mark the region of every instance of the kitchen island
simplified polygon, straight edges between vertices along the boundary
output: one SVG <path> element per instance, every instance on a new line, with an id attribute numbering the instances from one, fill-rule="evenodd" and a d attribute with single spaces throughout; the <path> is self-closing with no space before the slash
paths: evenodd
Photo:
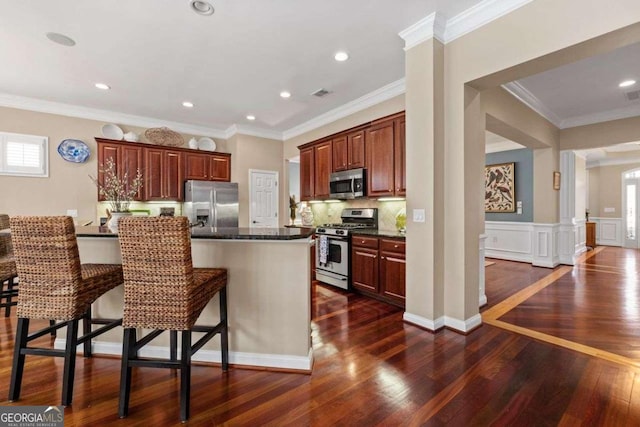
<path id="1" fill-rule="evenodd" d="M 228 269 L 228 308 L 230 364 L 278 369 L 290 369 L 310 372 L 313 362 L 310 334 L 311 311 L 309 246 L 313 244 L 313 229 L 297 228 L 281 228 L 275 229 L 253 228 L 216 229 L 201 227 L 192 229 L 192 258 L 195 267 L 216 267 Z M 116 234 L 111 233 L 106 227 L 76 227 L 81 263 L 121 263 L 120 250 Z M 121 286 L 102 296 L 93 306 L 95 317 L 120 317 L 122 313 L 123 290 Z M 121 355 L 122 329 L 117 328 L 102 336 L 94 345 L 96 353 Z M 193 360 L 220 362 L 219 339 L 214 339 L 198 352 Z M 163 334 L 142 351 L 143 356 L 168 356 L 168 334 Z M 217 295 L 205 308 L 198 322 L 204 324 L 216 324 L 219 316 Z M 56 347 L 63 346 L 63 340 L 57 339 Z"/>

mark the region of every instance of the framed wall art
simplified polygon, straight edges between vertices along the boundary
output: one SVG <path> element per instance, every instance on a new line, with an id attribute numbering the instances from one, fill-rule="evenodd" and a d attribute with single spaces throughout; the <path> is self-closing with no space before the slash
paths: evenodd
<path id="1" fill-rule="evenodd" d="M 515 162 L 505 163 L 485 166 L 485 212 L 504 213 L 515 212 Z"/>
<path id="2" fill-rule="evenodd" d="M 553 189 L 556 190 L 560 190 L 561 176 L 560 172 L 554 171 L 553 174 Z"/>

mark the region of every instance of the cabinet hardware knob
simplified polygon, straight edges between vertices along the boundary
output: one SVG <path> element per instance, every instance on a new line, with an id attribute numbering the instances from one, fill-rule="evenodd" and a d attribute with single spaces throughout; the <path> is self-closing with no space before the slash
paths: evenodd
<path id="1" fill-rule="evenodd" d="M 398 248 L 398 247 L 397 243 L 395 246 L 394 244 L 394 248 Z"/>
<path id="2" fill-rule="evenodd" d="M 361 244 L 364 244 L 365 243 L 364 239 L 362 242 L 361 240 Z"/>
<path id="3" fill-rule="evenodd" d="M 383 256 L 381 256 L 381 259 L 383 260 L 386 258 Z"/>

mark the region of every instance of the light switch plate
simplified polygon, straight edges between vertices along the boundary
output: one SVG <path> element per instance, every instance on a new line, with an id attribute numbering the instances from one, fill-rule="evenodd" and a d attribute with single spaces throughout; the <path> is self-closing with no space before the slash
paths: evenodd
<path id="1" fill-rule="evenodd" d="M 413 212 L 413 222 L 417 222 L 424 223 L 425 221 L 425 210 L 423 209 L 414 209 Z"/>

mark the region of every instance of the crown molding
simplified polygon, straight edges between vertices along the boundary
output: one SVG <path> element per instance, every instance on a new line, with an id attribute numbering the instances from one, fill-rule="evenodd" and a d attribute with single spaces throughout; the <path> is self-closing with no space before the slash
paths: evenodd
<path id="1" fill-rule="evenodd" d="M 586 161 L 586 168 L 588 169 L 596 167 L 609 166 L 621 165 L 628 164 L 640 163 L 640 157 L 630 157 L 628 158 L 611 158 Z"/>
<path id="2" fill-rule="evenodd" d="M 399 33 L 399 35 L 405 42 L 404 50 L 408 50 L 417 45 L 432 38 L 436 38 L 443 43 L 448 43 L 489 23 L 523 6 L 533 0 L 485 0 L 447 20 L 441 13 L 434 12 Z"/>
<path id="3" fill-rule="evenodd" d="M 489 23 L 523 6 L 533 0 L 484 0 L 446 21 L 446 28 L 443 39 L 446 44 Z"/>
<path id="4" fill-rule="evenodd" d="M 502 85 L 503 88 L 523 103 L 543 117 L 559 128 L 562 128 L 563 121 L 554 112 L 549 109 L 536 97 L 517 81 L 513 81 Z"/>
<path id="5" fill-rule="evenodd" d="M 440 14 L 434 12 L 399 33 L 399 35 L 405 42 L 404 51 L 408 50 L 417 45 L 434 37 L 444 43 L 444 35 L 446 27 L 446 19 Z"/>
<path id="6" fill-rule="evenodd" d="M 282 134 L 283 140 L 287 140 L 338 120 L 399 95 L 404 94 L 406 86 L 404 77 L 402 78 L 365 95 L 359 98 L 312 119 L 302 124 L 285 131 Z"/>
<path id="7" fill-rule="evenodd" d="M 39 112 L 106 122 L 109 123 L 117 123 L 132 126 L 150 128 L 164 126 L 168 127 L 175 131 L 188 134 L 203 135 L 218 138 L 225 138 L 225 131 L 218 129 L 148 117 L 127 114 L 110 111 L 43 100 L 0 93 L 0 106 Z"/>
<path id="8" fill-rule="evenodd" d="M 225 132 L 226 140 L 237 134 L 252 136 L 275 140 L 283 141 L 283 133 L 278 131 L 274 131 L 250 126 L 234 124 L 227 128 Z"/>
<path id="9" fill-rule="evenodd" d="M 640 105 L 636 104 L 631 106 L 608 111 L 607 111 L 568 118 L 561 121 L 561 129 L 569 128 L 616 120 L 639 116 L 640 116 Z"/>

